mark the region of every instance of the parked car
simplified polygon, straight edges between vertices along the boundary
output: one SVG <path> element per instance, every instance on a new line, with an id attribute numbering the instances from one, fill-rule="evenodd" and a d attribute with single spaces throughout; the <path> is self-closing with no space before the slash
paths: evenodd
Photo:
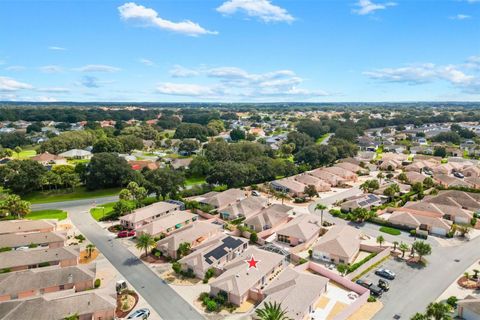
<path id="1" fill-rule="evenodd" d="M 395 273 L 387 269 L 383 269 L 383 268 L 381 269 L 377 269 L 375 272 L 376 275 L 386 278 L 390 280 L 394 280 L 395 278 Z"/>
<path id="2" fill-rule="evenodd" d="M 256 196 L 257 197 L 261 195 L 259 191 L 256 190 L 252 190 L 251 193 L 252 196 Z"/>
<path id="3" fill-rule="evenodd" d="M 457 171 L 453 173 L 454 176 L 458 178 L 463 179 L 464 177 L 464 176 L 461 172 L 457 172 Z"/>
<path id="4" fill-rule="evenodd" d="M 125 280 L 118 280 L 116 283 L 116 290 L 117 294 L 119 294 L 124 290 L 128 288 L 127 284 Z"/>
<path id="5" fill-rule="evenodd" d="M 382 290 L 387 291 L 388 291 L 390 287 L 389 283 L 385 280 L 381 279 L 379 279 L 378 284 L 378 288 L 379 286 Z"/>
<path id="6" fill-rule="evenodd" d="M 29 249 L 29 247 L 27 246 L 20 246 L 22 247 L 18 247 L 14 250 L 19 251 L 28 251 Z"/>
<path id="7" fill-rule="evenodd" d="M 382 288 L 379 287 L 370 282 L 365 281 L 361 280 L 357 280 L 356 283 L 370 290 L 370 293 L 374 296 L 381 297 L 381 296 L 383 292 Z"/>
<path id="8" fill-rule="evenodd" d="M 118 238 L 123 238 L 135 236 L 135 230 L 122 230 L 124 231 L 120 231 L 117 235 Z"/>
<path id="9" fill-rule="evenodd" d="M 128 237 L 132 237 L 136 235 L 136 231 L 135 230 L 131 230 L 129 231 L 128 232 Z"/>
<path id="10" fill-rule="evenodd" d="M 143 308 L 138 310 L 137 310 L 130 315 L 127 319 L 148 319 L 148 318 L 150 315 L 150 310 L 147 308 Z"/>

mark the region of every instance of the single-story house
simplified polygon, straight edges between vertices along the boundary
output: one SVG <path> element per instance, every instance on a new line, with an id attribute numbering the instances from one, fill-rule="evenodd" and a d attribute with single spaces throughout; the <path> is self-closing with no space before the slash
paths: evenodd
<path id="1" fill-rule="evenodd" d="M 165 215 L 146 224 L 144 224 L 136 228 L 137 234 L 147 233 L 153 236 L 156 236 L 162 234 L 168 234 L 174 231 L 182 228 L 192 223 L 197 220 L 198 216 L 188 211 L 177 211 L 172 213 Z"/>
<path id="2" fill-rule="evenodd" d="M 223 235 L 215 238 L 188 255 L 182 258 L 178 262 L 180 263 L 183 270 L 192 270 L 197 278 L 203 279 L 207 270 L 213 268 L 217 274 L 221 273 L 224 265 L 234 259 L 248 248 L 248 240 L 241 238 Z"/>
<path id="3" fill-rule="evenodd" d="M 166 256 L 176 259 L 177 257 L 177 251 L 181 243 L 188 243 L 193 251 L 196 247 L 206 243 L 211 238 L 221 233 L 222 229 L 220 225 L 202 221 L 196 221 L 188 225 L 178 231 L 173 233 L 157 242 L 157 249 L 163 253 Z"/>
<path id="4" fill-rule="evenodd" d="M 414 184 L 419 182 L 423 183 L 425 179 L 427 176 L 421 173 L 414 171 L 406 171 L 405 174 L 409 183 L 413 185 Z"/>
<path id="5" fill-rule="evenodd" d="M 339 162 L 334 166 L 342 168 L 351 172 L 358 173 L 358 172 L 369 171 L 367 170 L 366 170 L 357 164 L 349 162 Z M 353 158 L 352 160 L 354 160 Z"/>
<path id="6" fill-rule="evenodd" d="M 465 187 L 469 188 L 473 186 L 472 185 L 466 181 L 462 179 L 457 178 L 453 176 L 451 176 L 444 174 L 435 174 L 433 178 L 435 182 L 445 187 L 451 187 L 455 186 L 460 187 Z"/>
<path id="7" fill-rule="evenodd" d="M 239 306 L 249 298 L 258 301 L 262 298 L 261 289 L 268 285 L 272 278 L 278 271 L 283 269 L 285 265 L 285 257 L 279 254 L 271 252 L 254 247 L 249 247 L 246 251 L 224 266 L 224 272 L 210 283 L 210 294 L 215 295 L 222 294 L 226 296 L 227 301 Z M 250 268 L 246 261 L 252 258 L 260 262 L 254 267 Z"/>
<path id="8" fill-rule="evenodd" d="M 89 151 L 78 149 L 73 149 L 59 154 L 59 156 L 65 158 L 69 159 L 84 160 L 91 159 L 92 157 L 92 153 Z"/>
<path id="9" fill-rule="evenodd" d="M 287 177 L 289 178 L 284 178 L 270 182 L 270 184 L 274 190 L 286 193 L 294 197 L 300 197 L 304 196 L 304 192 L 306 185 L 302 183 L 297 181 L 293 178 L 291 177 Z"/>
<path id="10" fill-rule="evenodd" d="M 52 165 L 63 165 L 67 164 L 67 160 L 66 158 L 45 152 L 46 153 L 39 154 L 29 159 L 36 161 L 45 166 Z"/>
<path id="11" fill-rule="evenodd" d="M 229 189 L 222 192 L 211 192 L 201 196 L 196 197 L 192 199 L 202 204 L 210 205 L 216 209 L 221 210 L 229 205 L 241 200 L 247 197 L 245 191 L 238 189 Z"/>
<path id="12" fill-rule="evenodd" d="M 18 234 L 36 232 L 52 232 L 55 230 L 56 226 L 54 222 L 46 220 L 7 220 L 5 221 L 0 221 L 0 235 L 5 234 Z"/>
<path id="13" fill-rule="evenodd" d="M 191 158 L 174 158 L 170 163 L 171 166 L 175 169 L 179 169 L 181 168 L 188 169 L 193 159 Z"/>
<path id="14" fill-rule="evenodd" d="M 78 264 L 79 251 L 78 248 L 72 247 L 59 247 L 61 248 L 45 249 L 22 251 L 10 251 L 1 253 L 0 266 L 0 270 L 14 271 L 18 271 L 41 267 L 56 265 L 60 265 L 62 267 L 73 266 Z"/>
<path id="15" fill-rule="evenodd" d="M 263 209 L 267 207 L 268 203 L 268 199 L 261 197 L 256 197 L 252 196 L 238 201 L 234 203 L 230 204 L 226 207 L 220 210 L 219 211 L 221 217 L 226 220 L 232 220 L 240 218 L 248 218 L 258 213 Z"/>
<path id="16" fill-rule="evenodd" d="M 82 320 L 113 320 L 115 317 L 116 301 L 113 297 L 101 294 L 95 291 L 83 291 L 85 292 L 76 293 L 64 296 L 53 295 L 48 297 L 42 296 L 37 298 L 21 300 L 13 300 L 0 303 L 0 319 L 5 320 L 34 319 L 39 320 L 64 319 L 69 316 L 76 315 Z"/>
<path id="17" fill-rule="evenodd" d="M 452 224 L 451 222 L 440 217 L 426 213 L 408 211 L 404 211 L 400 210 L 395 211 L 389 216 L 388 221 L 393 224 L 402 227 L 407 227 L 411 229 L 419 230 L 428 232 L 429 234 L 433 234 L 437 235 L 444 236 L 450 231 Z"/>
<path id="18" fill-rule="evenodd" d="M 331 167 L 327 167 L 322 169 L 325 171 L 331 173 L 344 179 L 348 181 L 354 182 L 358 180 L 358 175 L 354 172 L 347 170 L 341 167 L 335 166 Z"/>
<path id="19" fill-rule="evenodd" d="M 291 268 L 286 268 L 262 291 L 265 298 L 256 308 L 261 309 L 268 303 L 281 305 L 286 312 L 287 319 L 298 320 L 308 319 L 310 314 L 315 308 L 323 293 L 327 291 L 328 278 L 295 270 Z M 255 315 L 253 319 L 258 319 Z"/>
<path id="20" fill-rule="evenodd" d="M 120 217 L 120 224 L 124 227 L 130 229 L 136 229 L 142 226 L 167 215 L 171 213 L 177 212 L 181 210 L 181 206 L 180 204 L 161 201 L 152 204 L 141 208 L 136 209 L 133 213 Z"/>
<path id="21" fill-rule="evenodd" d="M 354 261 L 360 249 L 360 231 L 350 226 L 344 225 L 335 225 L 328 230 L 316 243 L 313 247 L 312 257 L 316 259 L 338 263 L 350 264 Z"/>
<path id="22" fill-rule="evenodd" d="M 341 210 L 345 212 L 350 212 L 357 208 L 362 208 L 370 210 L 372 207 L 380 205 L 384 202 L 381 196 L 378 196 L 374 194 L 364 194 L 347 199 L 346 201 L 341 204 Z"/>
<path id="23" fill-rule="evenodd" d="M 26 270 L 22 271 L 0 274 L 0 302 L 19 299 L 23 299 L 59 291 L 72 289 L 77 292 L 93 289 L 95 277 L 95 270 L 91 270 L 84 266 L 79 265 L 60 268 L 57 266 Z"/>
<path id="24" fill-rule="evenodd" d="M 288 222 L 289 218 L 289 213 L 293 208 L 289 206 L 281 204 L 274 204 L 264 209 L 257 214 L 252 217 L 248 218 L 243 223 L 252 230 L 258 233 L 262 231 L 277 227 Z"/>
<path id="25" fill-rule="evenodd" d="M 323 170 L 323 168 L 318 168 L 314 170 L 307 173 L 309 174 L 322 180 L 323 180 L 329 184 L 334 187 L 340 186 L 346 183 L 347 181 L 346 179 L 332 173 Z"/>
<path id="26" fill-rule="evenodd" d="M 472 165 L 462 169 L 461 171 L 464 175 L 466 177 L 472 177 L 479 178 L 480 176 L 480 167 Z"/>
<path id="27" fill-rule="evenodd" d="M 440 204 L 428 202 L 424 199 L 423 201 L 417 202 L 410 202 L 404 205 L 403 209 L 415 210 L 415 212 L 423 212 L 432 213 L 441 218 L 452 221 L 456 223 L 463 224 L 468 224 L 474 216 L 472 212 L 457 206 L 451 205 Z"/>
<path id="28" fill-rule="evenodd" d="M 461 319 L 468 320 L 476 320 L 480 319 L 480 298 L 477 298 L 473 296 L 469 295 L 464 299 L 458 301 L 457 304 L 457 311 L 458 315 Z"/>
<path id="29" fill-rule="evenodd" d="M 0 235 L 0 248 L 4 248 L 6 247 L 15 249 L 16 248 L 25 246 L 34 245 L 44 247 L 54 248 L 63 247 L 66 239 L 63 235 L 55 232 L 48 232 L 44 233 L 36 232 L 37 233 L 13 234 L 6 234 Z"/>
<path id="30" fill-rule="evenodd" d="M 159 168 L 160 167 L 159 164 L 153 161 L 147 160 L 130 160 L 128 162 L 132 169 L 138 171 L 138 170 L 142 170 L 145 168 L 149 170 L 155 170 Z"/>
<path id="31" fill-rule="evenodd" d="M 314 186 L 317 192 L 326 192 L 331 190 L 331 185 L 325 181 L 311 175 L 304 173 L 300 174 L 293 177 L 297 182 L 301 183 L 306 186 L 310 185 Z"/>
<path id="32" fill-rule="evenodd" d="M 309 214 L 304 214 L 295 217 L 286 224 L 283 227 L 276 231 L 277 241 L 290 244 L 290 246 L 298 246 L 296 245 L 307 243 L 307 244 L 311 243 L 317 239 L 321 230 L 320 219 L 316 216 Z"/>

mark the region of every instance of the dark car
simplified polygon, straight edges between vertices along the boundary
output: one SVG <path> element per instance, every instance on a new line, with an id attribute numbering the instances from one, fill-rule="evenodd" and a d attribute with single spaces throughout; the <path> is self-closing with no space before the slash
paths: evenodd
<path id="1" fill-rule="evenodd" d="M 381 296 L 383 292 L 382 288 L 379 287 L 370 282 L 365 281 L 361 280 L 357 280 L 356 283 L 370 290 L 370 293 L 374 296 L 380 297 Z"/>
<path id="2" fill-rule="evenodd" d="M 375 274 L 379 276 L 383 277 L 390 280 L 394 280 L 395 278 L 395 273 L 387 269 L 379 269 L 375 271 Z"/>
<path id="3" fill-rule="evenodd" d="M 143 319 L 141 320 L 147 319 L 150 315 L 150 310 L 146 308 L 142 308 L 142 309 L 137 310 L 129 316 L 128 317 L 127 319 Z"/>
<path id="4" fill-rule="evenodd" d="M 460 172 L 457 171 L 453 173 L 454 176 L 458 178 L 463 179 L 464 177 L 464 175 Z"/>
<path id="5" fill-rule="evenodd" d="M 378 283 L 378 287 L 379 287 L 384 291 L 388 291 L 390 287 L 389 283 L 385 280 L 381 279 L 379 279 Z"/>

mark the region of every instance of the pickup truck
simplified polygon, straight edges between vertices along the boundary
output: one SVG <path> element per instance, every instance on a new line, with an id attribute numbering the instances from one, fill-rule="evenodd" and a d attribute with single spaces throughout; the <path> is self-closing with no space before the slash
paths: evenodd
<path id="1" fill-rule="evenodd" d="M 357 280 L 356 283 L 370 290 L 371 294 L 374 296 L 381 297 L 383 290 L 379 287 L 375 285 L 371 282 L 369 282 L 361 280 Z"/>

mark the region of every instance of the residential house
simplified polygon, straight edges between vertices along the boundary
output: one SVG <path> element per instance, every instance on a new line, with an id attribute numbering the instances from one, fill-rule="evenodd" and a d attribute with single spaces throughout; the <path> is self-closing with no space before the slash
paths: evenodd
<path id="1" fill-rule="evenodd" d="M 328 230 L 316 243 L 313 248 L 312 257 L 316 259 L 338 263 L 350 264 L 354 261 L 360 249 L 360 231 L 347 225 L 335 225 Z"/>
<path id="2" fill-rule="evenodd" d="M 308 244 L 312 243 L 318 238 L 321 228 L 320 219 L 316 216 L 309 214 L 304 214 L 295 217 L 286 224 L 283 227 L 276 231 L 277 241 L 281 242 L 286 243 L 293 247 L 302 244 Z"/>
<path id="3" fill-rule="evenodd" d="M 284 268 L 286 262 L 284 256 L 254 247 L 249 247 L 246 251 L 224 266 L 224 272 L 210 283 L 210 293 L 213 295 L 224 294 L 229 302 L 239 306 L 249 298 L 258 301 L 262 298 L 261 290 L 269 283 L 276 273 Z M 253 256 L 254 260 L 260 261 L 255 268 L 249 268 L 246 260 L 250 260 Z"/>
<path id="4" fill-rule="evenodd" d="M 421 182 L 422 184 L 424 181 L 426 177 L 427 179 L 427 176 L 421 173 L 414 171 L 406 171 L 405 174 L 409 183 L 413 185 L 413 184 Z"/>
<path id="5" fill-rule="evenodd" d="M 334 166 L 342 168 L 351 172 L 357 173 L 362 172 L 369 171 L 367 170 L 366 170 L 359 165 L 360 162 L 356 163 L 346 162 L 339 162 Z M 355 159 L 351 158 L 349 158 L 353 160 Z"/>
<path id="6" fill-rule="evenodd" d="M 153 161 L 147 160 L 130 160 L 128 162 L 132 169 L 138 171 L 145 169 L 145 168 L 149 170 L 155 170 L 159 168 L 160 167 L 158 163 Z"/>
<path id="7" fill-rule="evenodd" d="M 79 320 L 111 320 L 115 319 L 116 300 L 112 297 L 100 294 L 95 291 L 86 291 L 64 296 L 50 295 L 52 296 L 43 296 L 31 299 L 6 301 L 0 303 L 0 319 L 5 320 L 33 319 L 38 320 L 64 319 L 69 316 L 77 315 Z"/>
<path id="8" fill-rule="evenodd" d="M 193 251 L 196 247 L 205 243 L 214 236 L 221 234 L 222 228 L 220 225 L 202 221 L 196 221 L 173 233 L 162 239 L 157 242 L 157 249 L 165 255 L 174 259 L 177 259 L 177 251 L 182 243 L 188 243 Z"/>
<path id="9" fill-rule="evenodd" d="M 259 213 L 263 209 L 267 207 L 268 203 L 268 199 L 261 197 L 255 197 L 251 196 L 253 197 L 248 197 L 237 202 L 231 204 L 224 208 L 219 211 L 221 217 L 226 220 L 234 220 L 240 218 L 248 218 Z"/>
<path id="10" fill-rule="evenodd" d="M 172 167 L 173 168 L 177 170 L 181 168 L 186 169 L 188 169 L 193 159 L 191 158 L 176 158 L 171 161 L 170 164 Z"/>
<path id="11" fill-rule="evenodd" d="M 198 216 L 188 211 L 176 211 L 169 214 L 160 217 L 150 222 L 137 227 L 136 230 L 137 234 L 147 233 L 153 236 L 157 236 L 163 234 L 168 234 L 174 231 L 182 228 L 196 221 Z"/>
<path id="12" fill-rule="evenodd" d="M 79 252 L 78 248 L 72 247 L 60 247 L 60 248 L 32 250 L 26 251 L 11 251 L 0 253 L 0 270 L 13 271 L 18 271 L 47 266 L 57 265 L 64 267 L 77 265 L 78 262 Z"/>
<path id="13" fill-rule="evenodd" d="M 222 192 L 212 192 L 202 195 L 204 196 L 195 197 L 194 200 L 200 203 L 209 205 L 218 210 L 221 210 L 229 205 L 246 198 L 247 197 L 245 191 L 238 189 L 229 189 Z"/>
<path id="14" fill-rule="evenodd" d="M 382 162 L 379 166 L 380 169 L 383 170 L 393 171 L 397 169 L 402 167 L 402 163 L 400 160 L 394 159 L 387 159 L 383 161 Z"/>
<path id="15" fill-rule="evenodd" d="M 220 274 L 222 271 L 225 264 L 231 261 L 247 249 L 248 245 L 248 240 L 241 238 L 225 235 L 213 239 L 188 255 L 182 258 L 178 262 L 180 263 L 183 270 L 192 270 L 196 277 L 202 279 L 204 278 L 205 274 L 209 269 L 213 269 L 216 274 Z"/>
<path id="16" fill-rule="evenodd" d="M 0 221 L 0 235 L 7 234 L 18 234 L 36 232 L 53 232 L 57 226 L 54 222 L 46 220 L 7 220 L 5 221 Z"/>
<path id="17" fill-rule="evenodd" d="M 334 167 L 329 167 L 323 168 L 323 170 L 330 173 L 340 177 L 348 181 L 353 182 L 357 181 L 358 180 L 358 176 L 356 173 L 337 166 L 332 166 Z"/>
<path id="18" fill-rule="evenodd" d="M 181 211 L 181 206 L 180 204 L 161 201 L 152 204 L 141 208 L 136 209 L 133 213 L 120 217 L 120 224 L 124 227 L 130 229 L 136 229 L 155 220 L 167 215 L 173 212 Z"/>
<path id="19" fill-rule="evenodd" d="M 444 236 L 450 231 L 452 225 L 452 221 L 445 220 L 437 215 L 426 212 L 419 212 L 403 210 L 401 208 L 393 212 L 388 218 L 388 222 L 394 225 L 404 228 L 408 228 L 419 231 L 423 231 L 429 234 Z"/>
<path id="20" fill-rule="evenodd" d="M 479 178 L 480 176 L 480 167 L 472 165 L 473 166 L 468 166 L 464 168 L 461 169 L 461 173 L 464 174 L 465 177 L 470 177 Z"/>
<path id="21" fill-rule="evenodd" d="M 468 295 L 465 299 L 459 300 L 457 303 L 457 312 L 459 317 L 464 320 L 476 320 L 480 319 L 480 298 L 475 297 L 471 295 Z"/>
<path id="22" fill-rule="evenodd" d="M 45 152 L 46 153 L 39 154 L 29 159 L 36 161 L 45 166 L 54 165 L 63 165 L 67 164 L 67 160 L 66 158 Z"/>
<path id="23" fill-rule="evenodd" d="M 10 248 L 14 249 L 20 247 L 31 246 L 35 246 L 54 248 L 63 247 L 66 239 L 63 235 L 55 232 L 37 232 L 35 233 L 13 234 L 4 234 L 0 235 L 0 248 Z"/>
<path id="24" fill-rule="evenodd" d="M 92 289 L 94 288 L 95 270 L 88 269 L 86 266 L 77 265 L 61 268 L 57 266 L 40 268 L 2 274 L 0 274 L 0 302 L 12 300 L 29 298 L 49 293 L 67 290 L 72 290 L 79 292 Z"/>
<path id="25" fill-rule="evenodd" d="M 257 214 L 252 217 L 248 218 L 243 223 L 252 230 L 258 233 L 267 230 L 277 227 L 288 222 L 289 218 L 289 213 L 293 208 L 289 206 L 281 204 L 274 204 L 264 209 Z"/>
<path id="26" fill-rule="evenodd" d="M 304 193 L 306 185 L 298 181 L 291 177 L 288 177 L 270 182 L 270 184 L 274 190 L 286 193 L 293 197 L 300 197 L 304 196 Z"/>
<path id="27" fill-rule="evenodd" d="M 317 192 L 326 192 L 331 190 L 331 185 L 328 183 L 318 178 L 308 174 L 304 173 L 303 173 L 293 177 L 295 181 L 299 182 L 305 186 L 312 185 L 314 186 Z"/>
<path id="28" fill-rule="evenodd" d="M 362 208 L 370 210 L 372 207 L 380 205 L 384 202 L 381 196 L 378 196 L 374 194 L 363 194 L 361 195 L 349 198 L 344 202 L 341 205 L 341 210 L 345 212 L 350 212 L 357 208 Z"/>
<path id="29" fill-rule="evenodd" d="M 465 187 L 469 188 L 473 186 L 468 182 L 468 181 L 444 174 L 435 174 L 433 178 L 435 182 L 447 188 L 456 186 L 457 187 Z"/>
<path id="30" fill-rule="evenodd" d="M 323 168 L 318 168 L 316 169 L 307 173 L 311 175 L 325 181 L 333 187 L 336 187 L 341 186 L 347 183 L 346 179 L 332 173 L 323 170 Z"/>
<path id="31" fill-rule="evenodd" d="M 265 288 L 262 292 L 265 298 L 256 308 L 261 310 L 267 303 L 280 305 L 286 312 L 286 318 L 294 320 L 301 320 L 308 319 L 311 312 L 315 310 L 317 304 L 318 304 L 323 293 L 327 291 L 328 278 L 295 270 L 291 268 L 286 268 L 273 280 Z M 253 319 L 258 319 L 255 315 Z"/>
<path id="32" fill-rule="evenodd" d="M 65 158 L 69 159 L 82 160 L 86 160 L 91 159 L 92 155 L 93 154 L 89 151 L 78 149 L 73 149 L 59 154 L 59 156 Z"/>

